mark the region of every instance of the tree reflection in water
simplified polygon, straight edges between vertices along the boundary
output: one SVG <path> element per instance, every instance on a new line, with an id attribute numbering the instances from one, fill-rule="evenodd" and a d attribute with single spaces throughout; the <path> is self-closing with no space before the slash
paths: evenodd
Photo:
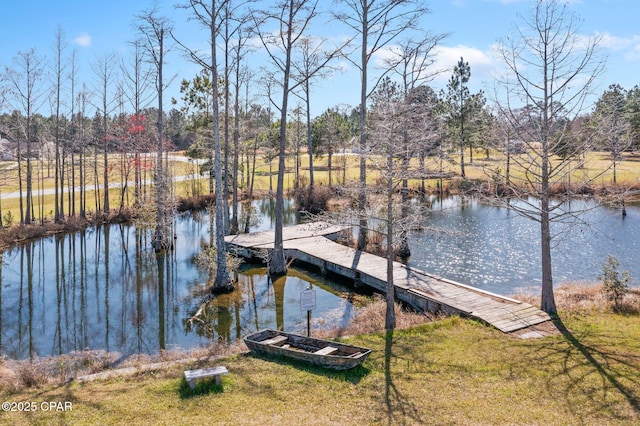
<path id="1" fill-rule="evenodd" d="M 189 324 L 188 320 L 201 308 L 208 275 L 194 267 L 193 258 L 208 239 L 210 226 L 206 213 L 197 219 L 189 215 L 179 216 L 176 225 L 176 249 L 166 255 L 156 256 L 151 246 L 151 232 L 124 225 L 108 225 L 66 235 L 61 235 L 23 244 L 3 253 L 0 269 L 0 354 L 19 359 L 41 356 L 56 355 L 87 349 L 98 349 L 119 352 L 124 356 L 137 353 L 157 353 L 160 349 L 189 348 L 208 345 L 213 342 L 229 342 L 259 329 L 269 327 L 303 332 L 306 328 L 306 314 L 299 309 L 299 293 L 312 283 L 317 291 L 318 306 L 314 313 L 315 322 L 326 327 L 343 322 L 353 314 L 351 304 L 338 295 L 349 289 L 292 267 L 290 274 L 273 283 L 268 282 L 265 268 L 245 265 L 238 275 L 238 289 L 232 293 L 216 297 L 204 306 L 200 320 Z"/>

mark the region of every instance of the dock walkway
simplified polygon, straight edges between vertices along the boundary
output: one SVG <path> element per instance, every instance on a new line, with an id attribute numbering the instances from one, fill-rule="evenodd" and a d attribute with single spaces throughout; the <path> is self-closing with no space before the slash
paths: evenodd
<path id="1" fill-rule="evenodd" d="M 393 277 L 397 298 L 421 310 L 432 312 L 443 312 L 477 319 L 506 333 L 521 330 L 550 320 L 549 316 L 539 309 L 529 304 L 449 280 L 437 277 L 398 262 L 393 262 Z M 344 228 L 320 222 L 284 227 L 283 234 L 285 257 L 317 266 L 324 272 L 329 271 L 341 276 L 352 279 L 358 284 L 365 284 L 382 292 L 386 290 L 387 264 L 385 258 L 350 248 L 330 240 Z M 273 247 L 274 236 L 273 230 L 225 237 L 228 250 L 244 257 L 257 257 L 260 253 Z"/>

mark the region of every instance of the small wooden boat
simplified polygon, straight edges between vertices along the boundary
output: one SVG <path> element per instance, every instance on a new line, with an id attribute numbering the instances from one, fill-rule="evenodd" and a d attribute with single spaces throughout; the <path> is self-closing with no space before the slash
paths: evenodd
<path id="1" fill-rule="evenodd" d="M 371 349 L 320 339 L 270 329 L 266 329 L 250 335 L 244 338 L 245 343 L 252 353 L 273 356 L 279 356 L 304 361 L 327 368 L 338 370 L 344 370 L 353 368 L 361 364 L 371 353 Z"/>

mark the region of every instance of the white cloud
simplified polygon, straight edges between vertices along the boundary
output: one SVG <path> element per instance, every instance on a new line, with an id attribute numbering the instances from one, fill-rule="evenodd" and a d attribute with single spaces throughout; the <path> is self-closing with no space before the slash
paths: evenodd
<path id="1" fill-rule="evenodd" d="M 491 52 L 486 52 L 476 48 L 464 45 L 458 45 L 454 46 L 439 46 L 434 49 L 434 54 L 436 61 L 434 65 L 434 69 L 447 70 L 435 79 L 440 80 L 445 82 L 449 79 L 454 68 L 462 57 L 465 62 L 468 62 L 471 69 L 471 79 L 479 82 L 487 80 L 492 72 L 497 68 L 495 61 L 492 57 Z"/>
<path id="2" fill-rule="evenodd" d="M 332 65 L 338 72 L 345 73 L 349 72 L 353 67 L 351 63 L 345 60 L 341 60 Z"/>
<path id="3" fill-rule="evenodd" d="M 640 48 L 640 35 L 636 35 L 629 37 L 624 38 L 622 37 L 617 37 L 611 34 L 607 33 L 603 33 L 598 35 L 601 37 L 600 42 L 600 46 L 609 49 L 618 51 L 622 51 L 637 52 Z"/>
<path id="4" fill-rule="evenodd" d="M 78 45 L 83 47 L 87 47 L 91 45 L 92 40 L 90 35 L 86 33 L 83 33 L 73 39 L 73 42 Z"/>
<path id="5" fill-rule="evenodd" d="M 640 61 L 640 43 L 638 43 L 631 49 L 626 53 L 624 55 L 624 59 L 630 62 L 635 62 Z"/>
<path id="6" fill-rule="evenodd" d="M 496 46 L 491 46 L 489 50 L 485 51 L 469 46 L 460 44 L 453 46 L 437 46 L 431 51 L 431 55 L 434 62 L 430 65 L 429 70 L 436 74 L 433 79 L 432 87 L 437 90 L 445 87 L 452 73 L 454 68 L 462 57 L 465 62 L 468 62 L 471 69 L 471 78 L 469 86 L 473 91 L 477 91 L 481 89 L 483 85 L 492 79 L 492 75 L 501 67 L 496 59 L 494 50 Z M 397 46 L 390 46 L 378 51 L 374 57 L 374 67 L 378 69 L 382 69 L 386 68 L 385 61 L 397 57 Z"/>
<path id="7" fill-rule="evenodd" d="M 599 46 L 614 51 L 621 52 L 623 57 L 627 61 L 634 62 L 640 60 L 640 35 L 635 35 L 628 37 L 618 37 L 608 33 L 597 34 L 600 36 Z"/>
<path id="8" fill-rule="evenodd" d="M 629 48 L 633 43 L 633 38 L 625 38 L 617 37 L 611 34 L 607 33 L 601 33 L 597 35 L 601 38 L 599 43 L 601 47 L 608 48 L 615 50 L 620 50 Z"/>

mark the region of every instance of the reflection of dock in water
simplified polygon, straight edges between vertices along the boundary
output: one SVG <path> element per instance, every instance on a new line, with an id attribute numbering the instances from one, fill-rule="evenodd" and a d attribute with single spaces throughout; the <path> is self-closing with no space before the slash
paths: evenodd
<path id="1" fill-rule="evenodd" d="M 477 319 L 507 333 L 527 328 L 551 320 L 548 315 L 532 305 L 449 280 L 433 276 L 427 273 L 407 266 L 398 262 L 393 262 L 393 273 L 396 297 L 418 309 L 433 312 L 440 311 L 449 314 L 456 314 Z M 282 228 L 285 253 L 287 258 L 317 266 L 323 272 L 328 271 L 347 278 L 353 279 L 355 283 L 368 285 L 384 293 L 386 286 L 387 265 L 385 258 L 360 251 L 334 242 L 330 239 L 346 228 L 319 222 Z M 273 247 L 274 235 L 273 230 L 225 237 L 228 250 L 246 258 L 260 257 L 263 252 Z"/>

